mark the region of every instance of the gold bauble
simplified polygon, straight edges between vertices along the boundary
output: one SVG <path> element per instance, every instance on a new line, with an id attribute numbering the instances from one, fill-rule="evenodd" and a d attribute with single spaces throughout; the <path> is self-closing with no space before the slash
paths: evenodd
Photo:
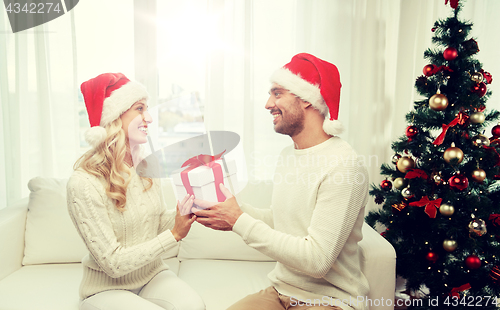
<path id="1" fill-rule="evenodd" d="M 438 93 L 434 95 L 429 99 L 429 107 L 433 110 L 438 111 L 442 111 L 446 109 L 448 105 L 448 99 L 445 95 Z"/>
<path id="2" fill-rule="evenodd" d="M 446 203 L 442 204 L 441 204 L 439 208 L 440 213 L 445 216 L 451 216 L 453 215 L 455 210 L 454 211 L 454 206 Z"/>
<path id="3" fill-rule="evenodd" d="M 413 159 L 412 158 L 407 156 L 404 156 L 400 158 L 397 163 L 397 169 L 401 172 L 405 173 L 409 170 L 415 167 L 415 163 Z"/>
<path id="4" fill-rule="evenodd" d="M 479 168 L 478 168 L 472 171 L 472 179 L 477 182 L 480 183 L 482 183 L 486 177 L 486 173 L 483 169 Z"/>
<path id="5" fill-rule="evenodd" d="M 480 134 L 478 134 L 472 138 L 473 145 L 477 147 L 483 146 L 488 146 L 490 145 L 490 141 L 489 138 L 484 135 Z"/>
<path id="6" fill-rule="evenodd" d="M 483 112 L 481 112 L 477 111 L 477 112 L 472 113 L 469 118 L 471 123 L 476 124 L 482 124 L 485 120 L 485 116 Z"/>
<path id="7" fill-rule="evenodd" d="M 393 185 L 396 189 L 400 190 L 406 187 L 407 183 L 405 179 L 401 177 L 399 177 L 395 179 L 394 178 Z"/>
<path id="8" fill-rule="evenodd" d="M 443 248 L 448 252 L 453 252 L 457 247 L 457 242 L 454 240 L 449 239 L 445 239 L 443 242 Z"/>
<path id="9" fill-rule="evenodd" d="M 444 160 L 448 163 L 454 161 L 454 163 L 461 163 L 464 157 L 464 153 L 463 152 L 460 148 L 457 147 L 456 148 L 454 143 L 453 142 L 450 148 L 446 149 L 443 155 Z"/>
<path id="10" fill-rule="evenodd" d="M 477 83 L 481 83 L 483 81 L 483 77 L 484 78 L 482 73 L 480 72 L 476 72 L 471 75 L 471 80 L 475 81 Z"/>
<path id="11" fill-rule="evenodd" d="M 487 232 L 486 224 L 484 220 L 480 219 L 474 219 L 468 224 L 469 232 L 473 235 L 478 236 L 482 236 L 486 234 Z"/>

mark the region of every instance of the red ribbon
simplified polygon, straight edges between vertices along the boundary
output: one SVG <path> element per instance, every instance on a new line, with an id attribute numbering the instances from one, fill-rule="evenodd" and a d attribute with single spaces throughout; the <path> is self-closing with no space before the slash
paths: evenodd
<path id="1" fill-rule="evenodd" d="M 425 206 L 425 213 L 431 218 L 436 218 L 437 210 L 440 206 L 442 200 L 443 199 L 439 198 L 435 200 L 430 200 L 427 196 L 423 196 L 419 201 L 413 202 L 410 203 L 410 206 L 415 206 L 420 207 Z"/>
<path id="2" fill-rule="evenodd" d="M 409 169 L 411 170 L 407 172 L 405 176 L 405 178 L 410 179 L 417 178 L 428 179 L 428 176 L 423 170 L 419 169 Z"/>
<path id="3" fill-rule="evenodd" d="M 451 290 L 450 295 L 454 297 L 460 297 L 459 292 L 462 292 L 470 289 L 471 287 L 469 283 L 467 283 L 461 286 L 457 287 L 456 287 Z"/>
<path id="4" fill-rule="evenodd" d="M 441 71 L 444 71 L 445 70 L 449 72 L 453 72 L 454 71 L 447 66 L 441 65 L 443 66 L 436 66 L 431 70 L 429 74 L 432 75 L 433 75 Z"/>
<path id="5" fill-rule="evenodd" d="M 493 226 L 499 227 L 500 225 L 500 214 L 490 214 L 488 218 L 488 220 L 492 222 Z"/>
<path id="6" fill-rule="evenodd" d="M 181 172 L 181 176 L 182 182 L 186 190 L 189 195 L 194 195 L 194 193 L 188 177 L 188 172 L 198 167 L 202 166 L 206 166 L 210 168 L 213 172 L 214 176 L 214 181 L 217 197 L 218 202 L 222 202 L 225 200 L 225 196 L 220 190 L 219 185 L 220 183 L 224 184 L 223 179 L 222 166 L 214 161 L 220 159 L 222 155 L 225 151 L 221 152 L 221 153 L 214 156 L 201 154 L 193 157 L 189 159 L 183 163 L 182 167 L 189 166 Z"/>
<path id="7" fill-rule="evenodd" d="M 497 148 L 483 145 L 483 148 L 490 150 L 493 150 L 497 155 L 497 161 L 495 165 L 493 166 L 495 167 L 500 166 L 500 155 L 496 149 Z"/>
<path id="8" fill-rule="evenodd" d="M 458 115 L 456 118 L 447 125 L 446 124 L 442 124 L 442 130 L 441 134 L 437 137 L 433 143 L 433 144 L 437 145 L 441 145 L 443 142 L 445 138 L 446 133 L 449 128 L 454 126 L 457 125 L 460 119 L 460 118 Z"/>

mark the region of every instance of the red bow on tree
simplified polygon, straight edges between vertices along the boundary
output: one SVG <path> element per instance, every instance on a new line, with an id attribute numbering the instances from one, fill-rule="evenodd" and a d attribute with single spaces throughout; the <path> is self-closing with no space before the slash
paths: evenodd
<path id="1" fill-rule="evenodd" d="M 424 179 L 428 179 L 428 176 L 423 170 L 419 169 L 409 169 L 411 170 L 407 172 L 405 176 L 406 179 L 420 178 Z"/>
<path id="2" fill-rule="evenodd" d="M 433 143 L 433 144 L 437 145 L 441 145 L 444 141 L 447 131 L 449 128 L 454 126 L 458 124 L 460 120 L 460 113 L 459 115 L 447 125 L 446 124 L 442 124 L 442 130 L 441 134 L 437 137 Z"/>
<path id="3" fill-rule="evenodd" d="M 488 220 L 492 222 L 493 226 L 499 227 L 500 225 L 500 214 L 490 214 L 488 218 Z"/>
<path id="4" fill-rule="evenodd" d="M 419 201 L 413 202 L 410 203 L 410 206 L 415 206 L 420 207 L 425 206 L 425 213 L 431 218 L 436 218 L 437 210 L 440 207 L 442 199 L 440 198 L 439 198 L 435 200 L 430 200 L 427 196 L 423 196 Z"/>
<path id="5" fill-rule="evenodd" d="M 467 283 L 461 286 L 457 287 L 456 287 L 452 289 L 449 295 L 453 296 L 454 297 L 460 297 L 459 292 L 462 292 L 470 289 L 471 287 L 469 283 Z"/>

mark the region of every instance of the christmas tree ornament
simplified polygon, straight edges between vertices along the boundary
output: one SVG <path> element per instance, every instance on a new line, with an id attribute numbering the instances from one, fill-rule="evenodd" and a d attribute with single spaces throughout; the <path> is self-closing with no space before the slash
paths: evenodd
<path id="1" fill-rule="evenodd" d="M 469 183 L 467 177 L 464 175 L 460 173 L 457 173 L 450 178 L 448 182 L 450 187 L 461 191 L 467 188 Z"/>
<path id="2" fill-rule="evenodd" d="M 486 173 L 485 170 L 481 169 L 482 168 L 478 168 L 472 171 L 472 178 L 475 182 L 482 183 L 486 177 Z"/>
<path id="3" fill-rule="evenodd" d="M 445 239 L 442 244 L 445 251 L 449 252 L 453 252 L 457 247 L 458 245 L 456 241 L 451 239 Z"/>
<path id="4" fill-rule="evenodd" d="M 468 227 L 470 234 L 476 236 L 482 236 L 486 234 L 487 232 L 486 224 L 484 220 L 480 219 L 474 219 L 469 223 Z"/>
<path id="5" fill-rule="evenodd" d="M 449 47 L 445 49 L 443 53 L 443 56 L 445 60 L 450 61 L 456 59 L 458 56 L 458 52 L 456 48 L 452 47 Z"/>
<path id="6" fill-rule="evenodd" d="M 407 182 L 404 178 L 400 177 L 399 177 L 395 179 L 394 178 L 393 185 L 396 189 L 400 190 L 406 187 L 407 183 Z"/>
<path id="7" fill-rule="evenodd" d="M 429 64 L 429 65 L 424 66 L 423 70 L 423 74 L 428 77 L 433 75 L 435 73 L 437 66 L 433 64 Z"/>
<path id="8" fill-rule="evenodd" d="M 442 203 L 439 209 L 440 213 L 444 216 L 445 216 L 449 217 L 453 215 L 455 210 L 453 205 L 452 205 L 448 203 L 444 203 L 443 205 Z"/>
<path id="9" fill-rule="evenodd" d="M 383 196 L 379 195 L 376 195 L 374 201 L 377 204 L 382 204 L 384 201 L 385 200 Z"/>
<path id="10" fill-rule="evenodd" d="M 472 113 L 469 118 L 471 123 L 476 124 L 480 124 L 484 123 L 485 119 L 485 116 L 483 112 L 478 111 L 473 113 Z"/>
<path id="11" fill-rule="evenodd" d="M 429 251 L 426 255 L 425 259 L 431 263 L 435 263 L 439 258 L 439 255 L 435 252 L 431 251 Z"/>
<path id="12" fill-rule="evenodd" d="M 391 162 L 396 165 L 398 161 L 402 156 L 400 154 L 396 154 L 392 157 Z"/>
<path id="13" fill-rule="evenodd" d="M 392 188 L 392 183 L 388 180 L 383 180 L 380 185 L 382 189 L 386 191 L 390 191 Z"/>
<path id="14" fill-rule="evenodd" d="M 407 199 L 412 197 L 413 195 L 413 194 L 409 187 L 404 188 L 401 192 L 402 196 Z"/>
<path id="15" fill-rule="evenodd" d="M 491 132 L 494 138 L 499 138 L 500 136 L 500 123 L 496 125 L 491 129 Z"/>
<path id="16" fill-rule="evenodd" d="M 404 156 L 400 158 L 397 163 L 397 169 L 401 172 L 405 173 L 409 171 L 411 169 L 415 168 L 415 163 L 413 159 L 411 157 L 407 156 Z"/>
<path id="17" fill-rule="evenodd" d="M 472 138 L 472 141 L 473 145 L 477 147 L 488 146 L 490 145 L 490 141 L 485 135 L 479 134 Z"/>
<path id="18" fill-rule="evenodd" d="M 462 43 L 461 44 L 463 49 L 467 54 L 471 55 L 476 53 L 480 51 L 479 50 L 477 42 L 473 39 L 469 39 L 469 40 Z"/>
<path id="19" fill-rule="evenodd" d="M 482 69 L 479 71 L 482 73 L 483 77 L 483 82 L 487 84 L 491 84 L 492 82 L 492 75 L 488 72 L 487 72 Z"/>
<path id="20" fill-rule="evenodd" d="M 472 88 L 471 91 L 476 94 L 480 97 L 482 97 L 486 94 L 487 90 L 487 87 L 485 83 L 483 82 L 475 84 Z"/>
<path id="21" fill-rule="evenodd" d="M 443 179 L 441 175 L 438 172 L 436 175 L 435 173 L 432 177 L 433 181 L 438 185 L 442 184 L 443 183 Z"/>
<path id="22" fill-rule="evenodd" d="M 498 266 L 493 266 L 489 273 L 489 276 L 495 284 L 499 285 L 500 283 L 500 267 Z"/>
<path id="23" fill-rule="evenodd" d="M 439 90 L 438 91 L 438 92 L 429 99 L 429 106 L 432 110 L 437 111 L 442 111 L 446 109 L 448 105 L 449 104 L 448 99 L 445 95 L 441 94 Z"/>
<path id="24" fill-rule="evenodd" d="M 468 256 L 467 256 L 465 260 L 465 265 L 470 269 L 477 269 L 481 267 L 481 261 L 478 256 L 477 256 L 473 254 Z"/>
<path id="25" fill-rule="evenodd" d="M 407 127 L 405 133 L 407 137 L 411 139 L 412 138 L 416 135 L 418 134 L 418 128 L 415 126 L 412 125 Z"/>
<path id="26" fill-rule="evenodd" d="M 443 156 L 444 160 L 448 163 L 454 163 L 458 164 L 462 162 L 464 157 L 464 153 L 463 152 L 460 148 L 456 147 L 454 143 L 452 142 L 451 146 L 444 151 Z"/>
<path id="27" fill-rule="evenodd" d="M 476 72 L 471 75 L 471 80 L 476 81 L 474 82 L 479 83 L 483 82 L 483 78 L 484 78 L 482 73 L 480 72 Z"/>
<path id="28" fill-rule="evenodd" d="M 401 202 L 392 205 L 392 213 L 395 214 L 399 214 L 403 209 L 407 207 L 407 204 L 405 202 Z"/>

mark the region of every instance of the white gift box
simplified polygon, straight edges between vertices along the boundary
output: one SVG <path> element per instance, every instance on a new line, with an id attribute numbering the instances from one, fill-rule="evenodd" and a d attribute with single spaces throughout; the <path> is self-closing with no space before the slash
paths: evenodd
<path id="1" fill-rule="evenodd" d="M 200 199 L 212 202 L 218 202 L 215 185 L 215 176 L 212 168 L 206 165 L 202 165 L 193 169 L 188 172 L 189 183 L 192 187 L 193 193 L 196 199 Z M 223 161 L 220 159 L 215 161 L 215 163 L 220 164 L 224 178 L 224 186 L 230 190 L 234 196 L 238 191 L 238 184 L 236 174 L 236 164 L 234 160 L 226 160 L 228 172 L 226 172 Z M 180 200 L 187 194 L 187 191 L 183 184 L 181 176 L 181 172 L 185 170 L 187 167 L 172 172 L 172 180 L 176 190 L 177 199 Z M 229 181 L 230 179 L 232 184 L 232 190 Z"/>

